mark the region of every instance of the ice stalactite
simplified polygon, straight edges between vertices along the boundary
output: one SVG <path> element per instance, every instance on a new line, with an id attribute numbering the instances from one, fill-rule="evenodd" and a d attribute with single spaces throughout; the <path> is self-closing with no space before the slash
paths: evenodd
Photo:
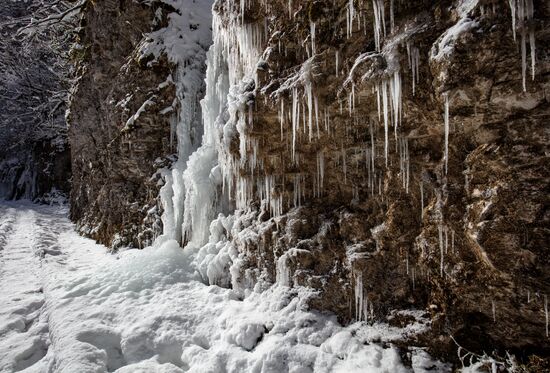
<path id="1" fill-rule="evenodd" d="M 393 33 L 394 31 L 395 26 L 394 15 L 394 0 L 390 0 L 390 32 Z"/>
<path id="2" fill-rule="evenodd" d="M 449 99 L 448 94 L 445 94 L 445 99 L 444 120 L 444 154 L 445 170 L 445 174 L 447 174 L 448 170 L 448 163 L 449 155 L 448 151 L 449 139 Z"/>
<path id="3" fill-rule="evenodd" d="M 400 123 L 402 114 L 402 92 L 401 79 L 399 71 L 395 71 L 390 78 L 383 80 L 376 84 L 375 91 L 377 95 L 378 107 L 378 115 L 383 118 L 384 126 L 384 154 L 386 167 L 388 166 L 389 144 L 389 130 L 390 124 L 393 125 L 394 133 L 397 141 L 397 129 Z"/>
<path id="4" fill-rule="evenodd" d="M 532 81 L 535 77 L 536 51 L 535 38 L 533 21 L 534 13 L 533 0 L 509 0 L 509 4 L 512 16 L 512 29 L 514 40 L 516 40 L 516 28 L 519 28 L 521 40 L 520 43 L 522 63 L 522 76 L 523 90 L 526 91 L 527 59 L 527 38 L 529 38 L 531 65 L 531 69 Z"/>
<path id="5" fill-rule="evenodd" d="M 316 54 L 316 25 L 315 23 L 311 21 L 310 24 L 310 34 L 311 40 L 312 56 Z"/>
<path id="6" fill-rule="evenodd" d="M 291 113 L 292 146 L 291 155 L 291 159 L 294 164 L 298 163 L 296 155 L 300 132 L 307 133 L 309 142 L 312 142 L 315 134 L 320 138 L 319 115 L 319 105 L 317 96 L 315 93 L 314 81 L 315 71 L 318 67 L 314 62 L 314 58 L 312 57 L 303 63 L 300 70 L 285 81 L 278 90 L 273 93 L 272 97 L 277 100 L 283 100 L 284 95 L 289 95 L 292 102 Z M 304 128 L 301 132 L 299 128 Z"/>
<path id="7" fill-rule="evenodd" d="M 293 177 L 293 205 L 295 208 L 301 206 L 303 200 L 305 196 L 305 175 L 303 174 L 295 174 Z"/>
<path id="8" fill-rule="evenodd" d="M 410 160 L 408 146 L 408 140 L 405 136 L 399 139 L 398 147 L 399 151 L 399 155 L 400 177 L 401 175 L 403 189 L 405 189 L 407 194 L 409 189 L 409 182 Z"/>
<path id="9" fill-rule="evenodd" d="M 347 13 L 346 17 L 347 21 L 347 37 L 350 38 L 353 32 L 353 22 L 356 15 L 354 4 L 354 0 L 349 0 L 347 8 Z"/>
<path id="10" fill-rule="evenodd" d="M 381 44 L 382 38 L 386 36 L 386 30 L 384 6 L 384 0 L 373 0 L 374 22 L 375 49 L 379 52 L 381 49 Z"/>
<path id="11" fill-rule="evenodd" d="M 363 280 L 363 276 L 362 272 L 357 273 L 355 276 L 354 292 L 355 300 L 355 321 L 368 321 L 369 313 L 368 300 L 368 296 L 365 294 L 364 289 Z"/>
<path id="12" fill-rule="evenodd" d="M 324 186 L 325 168 L 325 162 L 324 155 L 323 151 L 319 151 L 317 154 L 317 187 L 318 191 L 317 193 L 317 197 L 320 197 L 323 191 Z"/>
<path id="13" fill-rule="evenodd" d="M 420 56 L 419 49 L 410 43 L 412 42 L 407 42 L 406 44 L 408 59 L 409 68 L 411 69 L 412 77 L 412 89 L 413 97 L 415 94 L 415 90 L 419 80 L 419 64 Z"/>

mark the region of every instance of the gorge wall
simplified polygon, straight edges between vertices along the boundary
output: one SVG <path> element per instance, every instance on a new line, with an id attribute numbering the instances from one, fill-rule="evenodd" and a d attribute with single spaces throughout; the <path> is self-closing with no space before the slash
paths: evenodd
<path id="1" fill-rule="evenodd" d="M 431 319 L 431 331 L 409 343 L 430 347 L 431 354 L 453 360 L 457 344 L 481 354 L 490 345 L 501 357 L 509 350 L 525 360 L 531 354 L 549 356 L 547 296 L 550 292 L 549 248 L 550 236 L 548 140 L 550 5 L 543 1 L 328 1 L 218 1 L 213 6 L 213 44 L 206 57 L 209 35 L 204 2 L 90 3 L 85 7 L 78 47 L 79 70 L 69 114 L 73 169 L 72 215 L 85 234 L 113 246 L 149 244 L 160 231 L 160 215 L 164 237 L 176 239 L 188 250 L 195 250 L 197 266 L 206 282 L 240 290 L 243 295 L 275 283 L 319 290 L 310 307 L 338 314 L 342 322 L 386 320 L 394 309 L 424 309 Z M 405 325 L 411 320 L 390 318 L 390 322 Z M 197 100 L 204 95 L 201 112 Z"/>
<path id="2" fill-rule="evenodd" d="M 186 80 L 194 67 L 204 76 L 204 57 L 197 66 L 190 66 L 181 52 L 182 45 L 192 44 L 198 55 L 205 54 L 209 41 L 195 40 L 194 34 L 202 34 L 201 28 L 210 28 L 207 22 L 198 23 L 201 19 L 200 15 L 179 14 L 169 2 L 110 1 L 102 3 L 87 2 L 83 10 L 76 44 L 71 51 L 76 64 L 75 80 L 68 114 L 73 170 L 71 217 L 78 222 L 80 231 L 107 245 L 115 247 L 125 246 L 144 247 L 160 232 L 160 215 L 157 209 L 157 199 L 161 183 L 159 170 L 177 161 L 176 123 L 182 111 L 182 103 L 190 94 L 183 89 L 178 91 L 174 82 L 179 79 Z M 200 132 L 193 135 L 200 140 Z"/>

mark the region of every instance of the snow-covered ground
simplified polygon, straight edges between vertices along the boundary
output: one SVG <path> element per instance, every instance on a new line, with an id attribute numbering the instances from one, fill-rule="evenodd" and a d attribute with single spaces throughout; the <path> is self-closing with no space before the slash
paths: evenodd
<path id="1" fill-rule="evenodd" d="M 448 366 L 433 361 L 423 350 L 411 348 L 409 352 L 413 368 L 405 367 L 400 351 L 390 343 L 406 334 L 427 328 L 425 320 L 420 319 L 405 331 L 382 324 L 368 325 L 359 322 L 343 329 L 334 316 L 308 310 L 305 301 L 309 295 L 308 290 L 274 286 L 261 293 L 252 292 L 243 301 L 232 290 L 203 284 L 193 266 L 191 258 L 172 240 L 160 246 L 143 250 L 128 250 L 115 255 L 109 254 L 106 248 L 76 234 L 72 223 L 67 219 L 65 208 L 33 205 L 25 202 L 0 204 L 0 372 L 64 372 L 68 373 L 107 372 L 194 372 L 228 373 L 233 372 L 290 372 L 294 373 L 323 372 L 405 372 L 449 371 Z"/>

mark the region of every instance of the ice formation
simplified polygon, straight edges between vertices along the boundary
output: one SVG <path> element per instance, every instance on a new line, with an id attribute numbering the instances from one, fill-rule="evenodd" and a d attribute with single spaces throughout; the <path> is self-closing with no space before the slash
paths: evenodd
<path id="1" fill-rule="evenodd" d="M 356 15 L 354 4 L 354 0 L 349 0 L 347 7 L 346 19 L 347 21 L 347 35 L 348 39 L 352 35 L 353 31 L 353 22 Z"/>
<path id="2" fill-rule="evenodd" d="M 527 36 L 529 39 L 531 66 L 531 71 L 532 81 L 535 77 L 536 51 L 535 41 L 534 26 L 532 23 L 534 12 L 533 0 L 508 0 L 512 16 L 512 29 L 514 41 L 516 39 L 516 29 L 519 28 L 521 37 L 520 45 L 521 47 L 522 69 L 522 74 L 523 90 L 526 91 L 527 59 Z"/>
<path id="3" fill-rule="evenodd" d="M 360 322 L 363 321 L 369 321 L 369 303 L 368 296 L 365 292 L 363 282 L 363 276 L 362 272 L 355 274 L 354 294 L 355 296 L 355 320 Z M 373 312 L 372 304 L 370 311 Z"/>
<path id="4" fill-rule="evenodd" d="M 187 162 L 192 153 L 197 149 L 203 129 L 199 101 L 203 94 L 204 86 L 203 73 L 206 56 L 206 51 L 203 46 L 209 44 L 211 39 L 211 32 L 209 27 L 212 1 L 206 1 L 197 7 L 191 0 L 181 0 L 178 5 L 184 10 L 179 13 L 172 13 L 168 27 L 155 32 L 150 35 L 151 43 L 141 46 L 141 53 L 158 56 L 163 52 L 178 66 L 173 79 L 176 86 L 176 93 L 180 104 L 173 129 L 177 138 L 177 146 L 178 159 L 171 169 L 164 172 L 165 184 L 161 190 L 160 195 L 164 210 L 162 218 L 164 230 L 163 234 L 171 239 L 183 241 L 184 230 L 183 229 L 185 196 L 186 192 L 184 178 L 184 173 L 187 167 Z M 200 25 L 193 29 L 190 25 Z M 147 102 L 141 106 L 145 110 Z"/>
<path id="5" fill-rule="evenodd" d="M 444 119 L 444 154 L 445 170 L 445 174 L 447 174 L 448 170 L 448 161 L 449 155 L 448 151 L 449 141 L 449 99 L 448 94 L 445 94 L 445 98 Z"/>
<path id="6" fill-rule="evenodd" d="M 412 91 L 414 97 L 416 84 L 418 84 L 419 78 L 419 65 L 420 57 L 419 48 L 415 47 L 409 40 L 406 44 L 409 68 L 411 69 L 412 77 Z"/>
<path id="7" fill-rule="evenodd" d="M 382 38 L 386 36 L 385 12 L 384 11 L 384 0 L 373 0 L 374 23 L 374 27 L 375 45 L 376 51 L 381 51 L 381 44 Z"/>

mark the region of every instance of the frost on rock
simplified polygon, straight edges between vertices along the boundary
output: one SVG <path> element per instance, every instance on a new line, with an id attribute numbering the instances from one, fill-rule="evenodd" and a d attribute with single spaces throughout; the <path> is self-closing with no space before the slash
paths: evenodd
<path id="1" fill-rule="evenodd" d="M 433 46 L 430 52 L 430 59 L 434 61 L 441 61 L 449 57 L 454 52 L 455 45 L 462 35 L 472 31 L 479 26 L 478 22 L 469 18 L 466 16 L 459 20 L 456 24 L 444 32 Z"/>

